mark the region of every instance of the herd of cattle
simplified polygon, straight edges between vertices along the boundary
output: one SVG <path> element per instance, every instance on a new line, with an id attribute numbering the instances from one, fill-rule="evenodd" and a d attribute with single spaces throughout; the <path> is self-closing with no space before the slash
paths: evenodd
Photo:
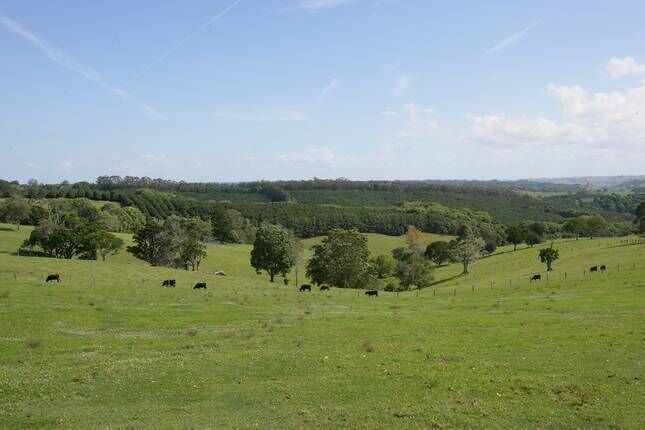
<path id="1" fill-rule="evenodd" d="M 599 271 L 603 273 L 607 270 L 606 265 L 604 265 L 596 266 L 598 265 L 590 267 L 589 271 L 592 272 L 597 272 Z M 529 279 L 530 282 L 536 281 L 540 281 L 543 277 L 539 274 L 532 275 Z"/>
<path id="2" fill-rule="evenodd" d="M 162 282 L 161 286 L 172 288 L 176 287 L 176 279 L 167 279 Z M 55 281 L 59 283 L 60 281 L 60 274 L 49 274 L 46 278 L 46 283 Z M 605 265 L 601 265 L 599 266 L 594 266 L 590 267 L 589 272 L 597 272 L 599 271 L 603 273 L 607 270 Z M 299 292 L 311 292 L 313 287 L 309 284 L 304 284 L 299 287 Z M 365 291 L 365 295 L 371 297 L 378 297 L 378 290 L 372 289 Z M 201 289 L 207 289 L 207 284 L 204 282 L 198 282 L 193 287 L 194 290 Z M 529 279 L 530 282 L 536 281 L 540 281 L 543 277 L 539 274 L 534 274 Z M 329 291 L 331 287 L 329 284 L 322 284 L 319 288 L 320 291 Z"/>

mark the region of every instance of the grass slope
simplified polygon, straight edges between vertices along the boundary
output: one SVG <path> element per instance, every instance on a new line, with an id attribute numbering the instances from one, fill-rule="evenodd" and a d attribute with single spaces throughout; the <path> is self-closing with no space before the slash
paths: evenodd
<path id="1" fill-rule="evenodd" d="M 10 254 L 22 235 L 0 230 L 0 428 L 512 428 L 642 428 L 645 367 L 642 354 L 645 340 L 645 247 L 622 243 L 617 239 L 556 243 L 563 254 L 548 282 L 521 285 L 520 280 L 540 268 L 536 249 L 503 252 L 475 263 L 471 276 L 438 283 L 435 296 L 431 290 L 396 295 L 384 293 L 371 299 L 355 291 L 296 293 L 295 288 L 271 285 L 262 277 L 231 276 L 223 278 L 143 265 L 124 256 L 101 262 L 19 257 Z M 593 263 L 610 265 L 607 274 L 583 275 L 582 270 Z M 43 284 L 43 276 L 58 271 L 64 278 L 60 284 Z M 178 279 L 177 289 L 162 289 L 158 282 L 168 276 Z M 438 279 L 450 278 L 460 267 L 450 266 L 437 270 Z M 210 282 L 208 291 L 191 291 L 190 284 L 205 278 Z M 242 259 L 229 249 L 220 248 L 234 262 Z M 506 279 L 518 279 L 509 286 Z"/>

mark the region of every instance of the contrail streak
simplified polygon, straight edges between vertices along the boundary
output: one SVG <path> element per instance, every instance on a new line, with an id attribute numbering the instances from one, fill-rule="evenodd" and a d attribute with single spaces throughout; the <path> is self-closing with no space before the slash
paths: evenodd
<path id="1" fill-rule="evenodd" d="M 53 62 L 79 75 L 92 82 L 104 90 L 124 100 L 136 105 L 146 113 L 152 116 L 161 117 L 156 109 L 149 105 L 138 100 L 128 92 L 120 88 L 114 86 L 106 82 L 96 70 L 91 67 L 78 62 L 59 49 L 38 37 L 20 24 L 12 20 L 5 16 L 0 15 L 0 25 L 19 36 L 38 48 Z"/>
<path id="2" fill-rule="evenodd" d="M 123 86 L 126 88 L 139 79 L 145 74 L 150 71 L 153 67 L 162 62 L 183 45 L 197 34 L 205 29 L 227 14 L 243 0 L 236 0 L 228 6 L 199 27 L 194 31 L 190 33 L 174 45 L 167 51 L 155 60 L 153 61 L 145 67 L 129 81 Z"/>

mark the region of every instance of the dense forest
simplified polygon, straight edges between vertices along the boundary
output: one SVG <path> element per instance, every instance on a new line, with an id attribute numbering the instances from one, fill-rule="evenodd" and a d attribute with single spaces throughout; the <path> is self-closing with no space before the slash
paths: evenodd
<path id="1" fill-rule="evenodd" d="M 0 180 L 0 198 L 19 194 L 29 199 L 80 198 L 117 202 L 126 207 L 135 207 L 148 217 L 165 219 L 173 215 L 211 219 L 217 213 L 227 212 L 240 225 L 243 219 L 256 226 L 266 222 L 284 225 L 300 237 L 311 237 L 327 233 L 331 228 L 356 228 L 361 231 L 397 235 L 403 234 L 408 225 L 414 225 L 423 231 L 448 234 L 455 234 L 461 225 L 470 225 L 491 242 L 503 225 L 514 225 L 538 222 L 552 226 L 582 215 L 600 215 L 610 222 L 609 232 L 616 234 L 628 231 L 636 208 L 645 196 L 638 193 L 612 193 L 586 189 L 578 185 L 564 185 L 543 183 L 484 181 L 350 181 L 346 179 L 233 183 L 193 183 L 134 177 L 102 176 L 93 183 L 86 182 L 51 184 L 41 184 L 35 181 L 22 184 Z"/>

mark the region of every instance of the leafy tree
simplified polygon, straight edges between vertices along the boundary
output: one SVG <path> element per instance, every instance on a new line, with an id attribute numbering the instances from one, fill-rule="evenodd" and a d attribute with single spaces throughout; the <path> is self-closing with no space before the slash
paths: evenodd
<path id="1" fill-rule="evenodd" d="M 30 214 L 31 206 L 26 199 L 16 196 L 8 199 L 0 205 L 0 216 L 7 221 L 15 224 L 18 231 L 23 220 L 27 219 Z"/>
<path id="2" fill-rule="evenodd" d="M 551 271 L 553 270 L 552 266 L 553 262 L 559 259 L 559 251 L 555 249 L 551 246 L 552 247 L 540 249 L 539 256 L 541 262 L 547 264 L 547 271 Z"/>
<path id="3" fill-rule="evenodd" d="M 390 276 L 396 267 L 396 261 L 390 255 L 382 254 L 377 256 L 370 259 L 370 264 L 372 272 L 380 279 Z"/>
<path id="4" fill-rule="evenodd" d="M 328 283 L 339 288 L 362 288 L 370 281 L 369 266 L 369 251 L 367 245 L 367 238 L 355 229 L 348 230 L 338 229 L 333 229 L 321 243 L 312 247 L 313 255 L 307 265 L 307 275 L 315 284 Z"/>
<path id="5" fill-rule="evenodd" d="M 606 221 L 602 216 L 598 215 L 594 215 L 586 218 L 586 231 L 590 238 L 591 239 L 606 229 L 608 225 Z"/>
<path id="6" fill-rule="evenodd" d="M 232 209 L 227 209 L 217 206 L 211 212 L 211 220 L 213 231 L 213 237 L 221 242 L 230 243 L 253 243 L 256 229 L 249 220 L 244 217 L 238 210 Z"/>
<path id="7" fill-rule="evenodd" d="M 296 262 L 296 250 L 290 232 L 281 226 L 269 224 L 263 224 L 257 231 L 256 236 L 251 253 L 251 265 L 259 272 L 263 270 L 269 274 L 270 280 L 273 283 L 275 275 L 280 274 L 285 277 Z"/>
<path id="8" fill-rule="evenodd" d="M 637 226 L 638 230 L 639 233 L 644 234 L 645 234 L 645 201 L 642 201 L 638 206 L 635 212 L 636 218 L 634 222 Z"/>
<path id="9" fill-rule="evenodd" d="M 96 235 L 95 239 L 96 247 L 98 254 L 102 256 L 102 261 L 105 261 L 107 255 L 113 255 L 117 254 L 119 250 L 123 247 L 124 241 L 120 238 L 104 230 L 102 230 Z"/>
<path id="10" fill-rule="evenodd" d="M 419 289 L 430 286 L 433 279 L 431 263 L 417 254 L 411 254 L 409 258 L 398 262 L 397 267 L 396 274 L 402 286 L 408 289 L 412 286 L 415 286 Z"/>
<path id="11" fill-rule="evenodd" d="M 176 248 L 176 244 L 171 230 L 168 223 L 155 219 L 150 218 L 146 223 L 143 228 L 136 232 L 133 236 L 134 245 L 127 247 L 127 251 L 133 254 L 134 256 L 147 262 L 154 266 L 158 266 L 171 265 L 174 261 L 174 256 Z"/>
<path id="12" fill-rule="evenodd" d="M 28 239 L 22 245 L 29 248 L 40 247 L 45 255 L 58 258 L 70 259 L 76 256 L 87 259 L 96 259 L 100 246 L 106 246 L 107 242 L 117 243 L 116 238 L 108 232 L 102 224 L 93 222 L 80 217 L 76 213 L 70 212 L 55 220 L 49 219 L 45 220 L 32 231 Z"/>
<path id="13" fill-rule="evenodd" d="M 414 225 L 408 225 L 406 233 L 406 242 L 409 248 L 416 250 L 419 248 L 419 243 L 421 236 L 421 231 L 417 229 Z"/>
<path id="14" fill-rule="evenodd" d="M 436 241 L 429 244 L 426 249 L 425 253 L 425 257 L 432 261 L 439 266 L 440 266 L 445 262 L 451 261 L 453 258 L 451 251 L 450 243 L 443 241 Z"/>
<path id="15" fill-rule="evenodd" d="M 483 239 L 473 236 L 466 236 L 462 239 L 458 239 L 452 246 L 452 252 L 456 259 L 463 264 L 463 270 L 462 274 L 468 274 L 469 272 L 470 264 L 475 260 L 480 257 L 481 251 L 485 245 Z"/>
<path id="16" fill-rule="evenodd" d="M 190 266 L 193 271 L 197 271 L 201 262 L 207 255 L 205 240 L 210 236 L 211 226 L 209 222 L 197 218 L 179 219 L 181 231 L 177 248 L 178 255 L 176 261 L 178 265 L 186 267 Z"/>
<path id="17" fill-rule="evenodd" d="M 507 241 L 514 245 L 514 252 L 517 248 L 517 245 L 523 243 L 526 239 L 527 233 L 525 229 L 520 226 L 510 226 L 507 230 L 506 235 L 507 233 Z"/>

